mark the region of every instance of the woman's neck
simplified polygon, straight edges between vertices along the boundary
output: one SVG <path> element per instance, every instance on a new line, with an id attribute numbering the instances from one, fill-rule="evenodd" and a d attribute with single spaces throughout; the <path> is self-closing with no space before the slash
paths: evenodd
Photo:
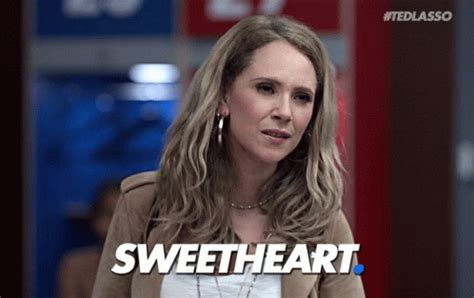
<path id="1" fill-rule="evenodd" d="M 234 160 L 235 172 L 235 177 L 234 190 L 231 198 L 233 203 L 243 205 L 251 205 L 256 203 L 262 198 L 258 198 L 259 191 L 265 182 L 272 176 L 276 169 L 277 165 L 257 163 L 253 161 L 245 160 Z"/>

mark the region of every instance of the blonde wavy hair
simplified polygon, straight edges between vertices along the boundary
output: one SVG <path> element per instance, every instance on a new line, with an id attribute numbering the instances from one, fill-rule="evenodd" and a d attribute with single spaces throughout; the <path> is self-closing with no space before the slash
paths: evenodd
<path id="1" fill-rule="evenodd" d="M 314 245 L 323 241 L 328 222 L 340 207 L 343 188 L 339 155 L 335 142 L 337 119 L 337 108 L 330 62 L 321 41 L 312 30 L 295 20 L 280 16 L 253 16 L 242 19 L 217 41 L 209 56 L 196 73 L 186 94 L 184 106 L 169 130 L 167 142 L 160 161 L 160 169 L 157 176 L 157 194 L 150 216 L 156 222 L 161 241 L 166 244 L 185 242 L 190 243 L 231 243 L 239 241 L 230 221 L 230 194 L 233 189 L 234 169 L 226 140 L 227 128 L 223 132 L 224 143 L 221 147 L 217 142 L 217 121 L 216 114 L 219 104 L 237 76 L 251 63 L 255 50 L 275 40 L 285 40 L 310 59 L 316 71 L 317 87 L 313 114 L 305 135 L 294 151 L 279 163 L 276 171 L 259 192 L 260 200 L 270 199 L 262 209 L 268 214 L 270 225 L 268 232 L 283 237 L 288 244 L 304 243 Z"/>

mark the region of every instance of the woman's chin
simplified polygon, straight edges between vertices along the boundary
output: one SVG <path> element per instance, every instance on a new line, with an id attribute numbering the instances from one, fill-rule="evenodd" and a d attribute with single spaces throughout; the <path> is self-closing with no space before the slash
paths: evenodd
<path id="1" fill-rule="evenodd" d="M 280 152 L 267 152 L 269 153 L 259 155 L 259 158 L 262 163 L 272 165 L 277 165 L 277 164 L 288 156 L 288 154 L 284 154 Z"/>

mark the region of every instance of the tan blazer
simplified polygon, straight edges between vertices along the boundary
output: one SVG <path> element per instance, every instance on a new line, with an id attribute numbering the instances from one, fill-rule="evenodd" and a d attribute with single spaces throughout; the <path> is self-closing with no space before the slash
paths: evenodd
<path id="1" fill-rule="evenodd" d="M 123 243 L 144 243 L 144 232 L 147 227 L 149 214 L 155 195 L 155 180 L 156 172 L 145 172 L 126 178 L 121 185 L 122 194 L 115 211 L 108 233 L 102 254 L 92 296 L 97 298 L 110 297 L 160 297 L 160 293 L 163 276 L 153 271 L 149 274 L 140 274 L 138 270 L 126 275 L 117 275 L 110 271 L 116 262 L 115 251 L 118 246 Z M 286 298 L 309 297 L 335 297 L 339 298 L 348 297 L 365 297 L 363 286 L 360 276 L 353 274 L 322 275 L 312 274 L 303 274 L 295 269 L 292 274 L 282 276 L 282 297 Z M 334 217 L 329 226 L 330 243 L 336 244 L 343 243 L 353 243 L 353 237 L 347 221 L 342 212 L 338 212 Z M 159 242 L 159 237 L 156 233 L 156 229 L 152 229 L 149 235 L 147 243 L 150 247 Z M 284 242 L 273 236 L 269 242 L 275 243 Z M 341 259 L 337 259 L 334 264 L 335 268 L 339 268 Z M 354 262 L 358 262 L 355 257 Z"/>

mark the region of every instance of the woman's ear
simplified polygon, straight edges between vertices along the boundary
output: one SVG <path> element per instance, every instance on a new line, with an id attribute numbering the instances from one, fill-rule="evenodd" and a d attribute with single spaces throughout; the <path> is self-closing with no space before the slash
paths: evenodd
<path id="1" fill-rule="evenodd" d="M 227 98 L 225 99 L 220 101 L 219 104 L 218 109 L 218 113 L 225 118 L 226 117 L 230 115 L 230 110 Z"/>

